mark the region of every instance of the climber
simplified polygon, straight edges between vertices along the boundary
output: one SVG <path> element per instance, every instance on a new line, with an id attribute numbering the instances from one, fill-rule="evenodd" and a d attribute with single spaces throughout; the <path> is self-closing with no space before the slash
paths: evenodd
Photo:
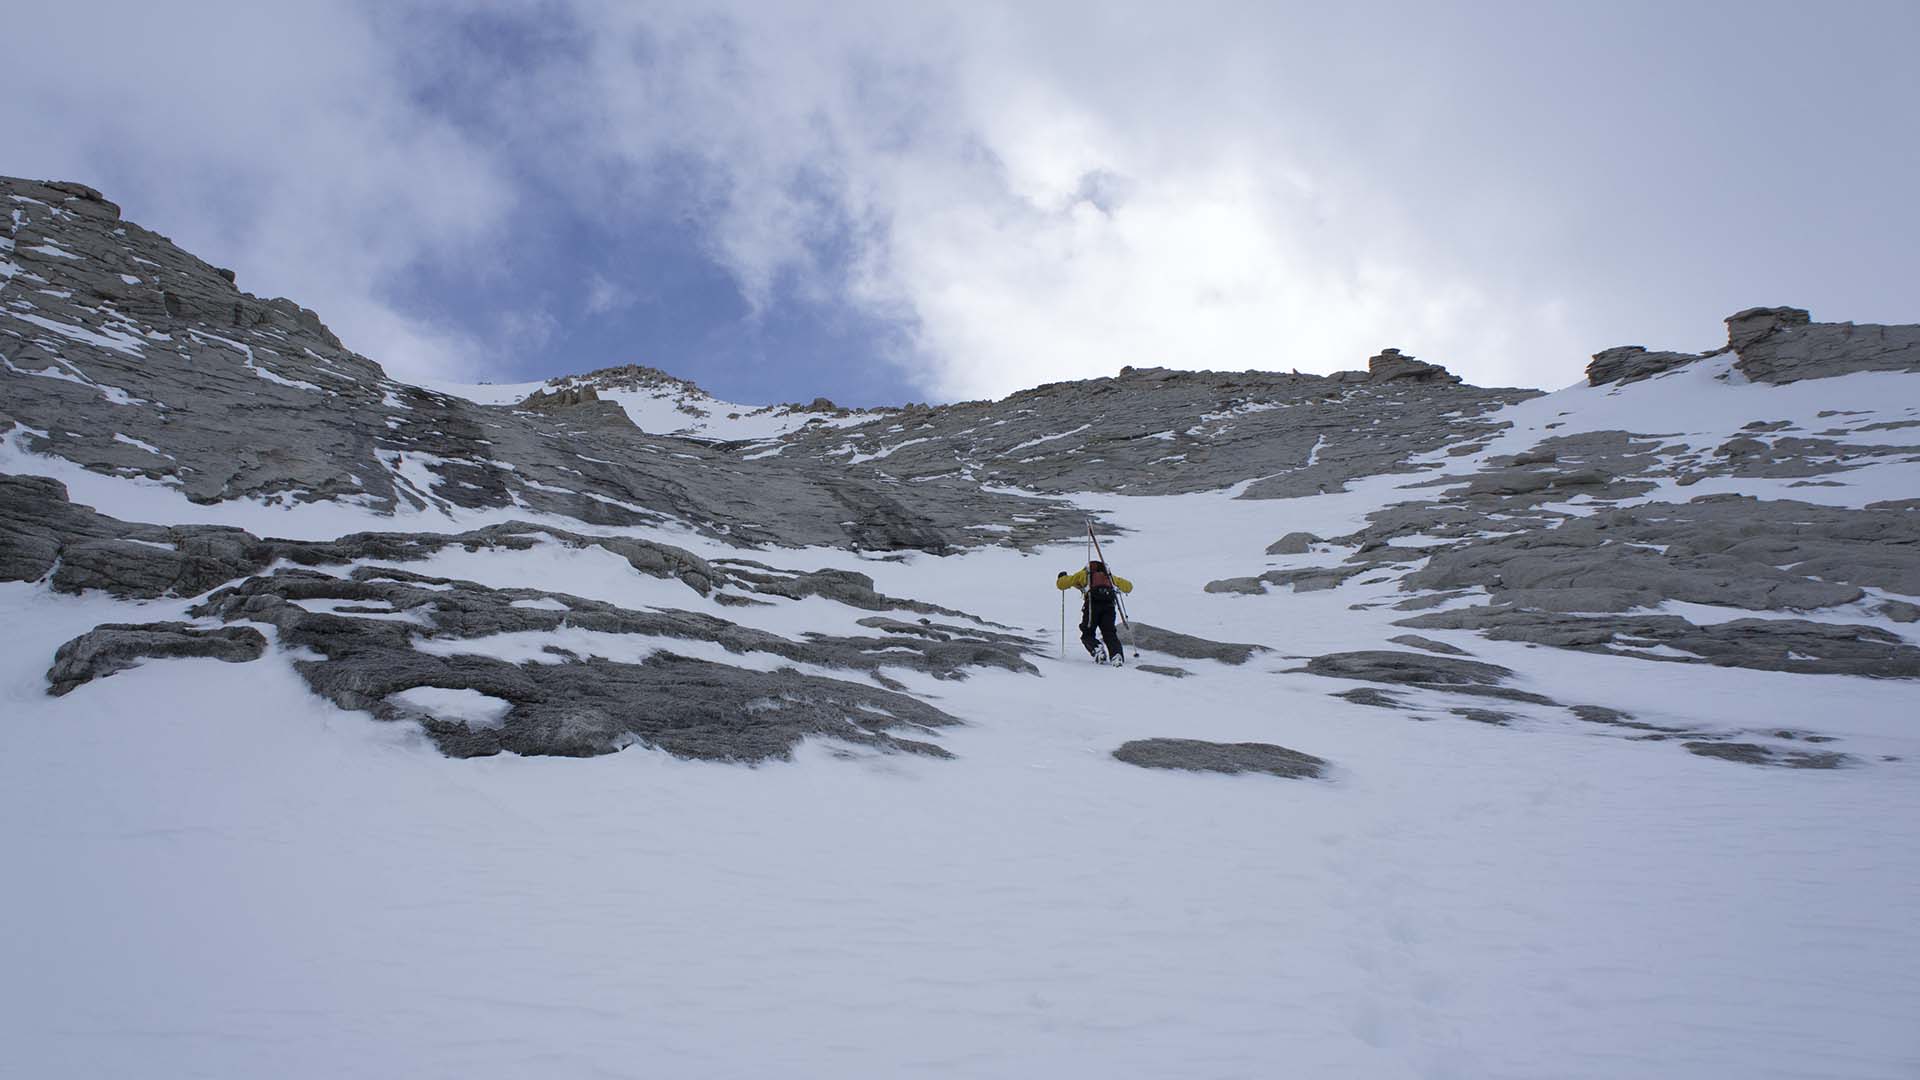
<path id="1" fill-rule="evenodd" d="M 1083 645 L 1096 662 L 1120 665 L 1124 660 L 1124 653 L 1115 622 L 1119 593 L 1131 593 L 1134 585 L 1126 579 L 1109 573 L 1104 562 L 1092 559 L 1087 567 L 1071 575 L 1062 570 L 1056 577 L 1056 588 L 1063 591 L 1072 587 L 1082 591 L 1083 605 L 1079 628 Z M 1096 629 L 1104 641 L 1104 649 L 1096 641 Z"/>

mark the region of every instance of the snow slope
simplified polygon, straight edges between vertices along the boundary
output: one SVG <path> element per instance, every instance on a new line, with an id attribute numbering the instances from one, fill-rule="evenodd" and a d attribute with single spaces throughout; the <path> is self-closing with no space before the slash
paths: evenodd
<path id="1" fill-rule="evenodd" d="M 13 208 L 0 220 L 0 1077 L 1920 1077 L 1920 330 L 1811 323 L 1798 309 L 1751 311 L 1728 322 L 1804 381 L 1756 385 L 1729 355 L 1625 385 L 1524 393 L 1456 386 L 1383 354 L 1351 377 L 1138 371 L 878 420 L 823 405 L 753 409 L 636 365 L 543 384 L 430 388 L 510 407 L 536 391 L 590 387 L 645 430 L 722 444 L 638 438 L 604 410 L 488 411 L 437 401 L 350 352 L 291 301 L 249 297 L 87 188 L 4 179 Z M 1721 660 L 1647 640 L 1634 656 L 1508 641 L 1459 628 L 1406 644 L 1395 603 L 1428 549 L 1533 545 L 1599 609 L 1555 629 L 1625 611 L 1700 628 L 1760 615 L 1829 631 L 1859 675 L 1793 675 L 1767 668 L 1806 660 L 1757 630 Z M 1106 548 L 1141 623 L 1261 650 L 1241 665 L 1135 652 L 1134 667 L 1096 668 L 1065 638 L 1074 613 L 1051 584 L 1086 558 L 1078 509 L 1109 527 Z M 54 651 L 101 625 L 216 622 L 168 585 L 236 585 L 222 654 L 258 660 L 150 659 L 50 696 Z M 1459 649 L 1514 672 L 1506 698 L 1396 685 L 1390 707 L 1335 695 L 1378 689 L 1305 666 L 1356 649 Z M 1273 743 L 1327 759 L 1314 780 L 1143 769 L 1114 759 L 1128 740 Z M 1634 504 L 1736 493 L 1849 508 L 1894 504 L 1854 516 L 1728 500 L 1663 547 L 1633 539 Z M 1824 607 L 1714 607 L 1746 574 L 1789 575 L 1760 554 L 1822 564 Z M 564 734 L 604 719 L 606 740 L 514 744 L 598 757 L 443 755 L 539 722 Z M 659 748 L 639 733 L 816 731 L 783 761 L 781 740 Z M 1837 768 L 1774 768 L 1688 752 L 1815 747 Z M 1414 598 L 1443 619 L 1498 596 L 1496 576 Z M 1611 608 L 1598 574 L 1690 587 Z M 857 709 L 896 719 L 917 741 L 853 741 Z M 1872 347 L 1879 372 L 1820 379 L 1819 358 Z M 830 696 L 827 721 L 781 727 L 783 704 Z M 1277 537 L 1310 531 L 1302 554 L 1267 555 Z M 138 526 L 237 525 L 253 536 Z"/>
<path id="2" fill-rule="evenodd" d="M 56 699 L 43 693 L 48 648 L 101 622 L 179 619 L 188 603 L 59 596 L 36 584 L 0 585 L 0 863 L 9 869 L 0 928 L 0 1038 L 19 1076 L 820 1076 L 1908 1077 L 1920 1070 L 1920 863 L 1915 688 L 1901 681 L 1778 675 L 1544 650 L 1438 633 L 1564 701 L 1600 687 L 1647 719 L 1723 730 L 1817 725 L 1874 765 L 1835 772 L 1750 768 L 1625 739 L 1533 709 L 1503 729 L 1436 712 L 1426 723 L 1328 696 L 1344 684 L 1285 671 L 1326 650 L 1378 646 L 1393 613 L 1352 607 L 1389 595 L 1393 583 L 1251 597 L 1203 593 L 1204 582 L 1266 562 L 1264 547 L 1284 531 L 1347 532 L 1417 477 L 1377 477 L 1320 498 L 1252 502 L 1213 494 L 1083 500 L 1129 531 L 1107 546 L 1140 618 L 1198 635 L 1273 647 L 1242 668 L 1185 660 L 1186 680 L 1054 660 L 1036 677 L 986 670 L 961 683 L 899 677 L 968 724 L 941 737 L 954 762 L 810 743 L 792 763 L 752 768 L 683 761 L 641 747 L 598 759 L 444 759 L 419 734 L 335 709 L 307 691 L 284 648 L 257 662 L 155 661 Z M 1084 558 L 1077 543 L 1029 556 L 1003 549 L 889 561 L 826 548 L 781 555 L 783 565 L 859 568 L 885 590 L 1057 636 L 1055 572 Z M 502 584 L 526 583 L 638 607 L 705 603 L 592 550 L 543 545 L 524 552 L 449 550 L 409 569 Z M 1108 756 L 1123 740 L 1155 736 L 1278 742 L 1336 763 L 1325 782 L 1141 771 Z M 837 630 L 846 613 L 818 598 L 728 615 L 789 636 Z M 85 492 L 102 510 L 152 519 L 160 492 L 97 476 Z M 663 538 L 710 557 L 748 554 L 696 535 L 605 529 Z M 392 528 L 391 519 L 336 505 L 327 529 Z M 319 528 L 318 510 L 229 507 L 255 527 L 276 512 Z"/>

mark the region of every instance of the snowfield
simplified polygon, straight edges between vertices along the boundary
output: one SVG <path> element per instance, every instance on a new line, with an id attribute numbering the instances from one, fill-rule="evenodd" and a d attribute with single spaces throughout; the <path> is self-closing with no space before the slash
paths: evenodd
<path id="1" fill-rule="evenodd" d="M 1470 386 L 1392 349 L 1335 376 L 1140 368 L 991 401 L 879 411 L 734 404 L 633 364 L 540 384 L 404 386 L 341 343 L 311 310 L 249 295 L 85 186 L 0 177 L 0 488 L 0 1077 L 389 1078 L 1361 1077 L 1388 1080 L 1915 1080 L 1920 1058 L 1920 327 L 1817 322 L 1802 308 L 1752 308 L 1727 319 L 1730 353 L 1602 352 L 1588 384 L 1549 394 Z M 1089 558 L 1078 533 L 1099 524 L 1142 643 L 1123 670 L 1091 665 L 1071 636 L 1079 600 L 1052 585 Z M 1213 761 L 1253 752 L 1297 775 L 1183 771 L 1196 740 Z"/>
<path id="2" fill-rule="evenodd" d="M 1373 477 L 1315 499 L 1080 496 L 1128 532 L 1107 542 L 1136 618 L 1195 635 L 1271 647 L 1242 666 L 1183 660 L 1188 679 L 1091 666 L 1073 641 L 1036 676 L 984 669 L 959 682 L 888 672 L 966 724 L 940 733 L 951 762 L 814 740 L 790 762 L 752 768 L 681 760 L 639 745 L 602 758 L 444 758 L 418 730 L 337 709 L 309 691 L 282 646 L 255 663 L 155 660 L 56 698 L 45 694 L 51 648 L 101 623 L 182 620 L 191 601 L 58 596 L 42 584 L 0 584 L 0 867 L 0 1035 L 10 1076 L 1163 1077 L 1912 1077 L 1920 1074 L 1920 735 L 1912 681 L 1777 674 L 1550 650 L 1441 630 L 1430 635 L 1521 672 L 1523 688 L 1575 703 L 1596 692 L 1644 720 L 1709 731 L 1818 729 L 1868 764 L 1841 770 L 1760 769 L 1709 759 L 1522 704 L 1507 728 L 1423 708 L 1423 721 L 1329 696 L 1352 683 L 1287 672 L 1326 651 L 1373 648 L 1392 634 L 1394 581 L 1251 597 L 1203 592 L 1213 578 L 1334 558 L 1263 555 L 1284 532 L 1346 533 L 1425 475 Z M 957 607 L 1059 646 L 1061 611 L 1053 577 L 1086 557 L 1073 543 L 1026 555 L 1004 548 L 887 561 L 829 548 L 779 552 L 781 566 L 858 568 L 884 592 Z M 0 470 L 61 475 L 77 500 L 133 521 L 228 521 L 276 535 L 472 528 L 487 515 L 381 517 L 354 506 L 193 505 L 162 485 L 94 475 L 8 445 Z M 447 550 L 407 570 L 648 607 L 722 610 L 677 582 L 642 576 L 601 549 L 542 544 L 524 552 Z M 1331 760 L 1332 775 L 1313 782 L 1138 769 L 1109 756 L 1125 740 L 1162 736 L 1277 743 Z M 724 616 L 783 636 L 844 632 L 857 612 L 816 597 Z M 1608 409 L 1618 398 L 1576 389 L 1515 406 L 1516 439 L 1569 407 Z M 1910 467 L 1861 470 L 1856 487 L 1794 489 L 1793 498 L 1894 498 Z M 573 527 L 659 539 L 710 558 L 766 556 L 685 532 Z M 419 704 L 498 723 L 497 700 L 442 691 Z M 1672 419 L 1676 439 L 1714 426 L 1690 409 Z M 537 660 L 538 642 L 495 641 L 501 655 Z"/>

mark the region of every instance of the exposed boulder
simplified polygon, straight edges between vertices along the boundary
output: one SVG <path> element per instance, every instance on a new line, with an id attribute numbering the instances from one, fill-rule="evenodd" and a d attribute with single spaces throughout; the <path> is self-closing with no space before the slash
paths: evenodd
<path id="1" fill-rule="evenodd" d="M 1320 778 L 1330 763 L 1313 755 L 1271 744 L 1253 742 L 1220 743 L 1189 739 L 1153 738 L 1127 742 L 1113 752 L 1115 759 L 1142 767 L 1234 774 L 1256 772 L 1287 778 Z"/>
<path id="2" fill-rule="evenodd" d="M 1265 647 L 1255 644 L 1225 643 L 1155 627 L 1135 620 L 1130 622 L 1129 635 L 1132 645 L 1136 648 L 1188 660 L 1210 659 L 1233 665 L 1243 664 L 1257 653 L 1269 651 Z"/>
<path id="3" fill-rule="evenodd" d="M 1304 554 L 1308 552 L 1312 544 L 1323 542 L 1321 538 L 1309 532 L 1295 531 L 1287 534 L 1266 548 L 1266 554 L 1271 555 L 1294 554 Z"/>
<path id="4" fill-rule="evenodd" d="M 62 696 L 84 684 L 140 665 L 147 658 L 207 657 L 229 662 L 246 662 L 262 656 L 268 642 L 258 630 L 248 627 L 195 628 L 181 621 L 144 624 L 104 624 L 61 645 L 46 676 L 49 696 Z"/>
<path id="5" fill-rule="evenodd" d="M 1594 354 L 1586 370 L 1589 385 L 1598 386 L 1615 382 L 1625 384 L 1649 378 L 1701 358 L 1699 354 L 1664 351 L 1650 351 L 1644 347 L 1635 345 L 1614 347 Z"/>

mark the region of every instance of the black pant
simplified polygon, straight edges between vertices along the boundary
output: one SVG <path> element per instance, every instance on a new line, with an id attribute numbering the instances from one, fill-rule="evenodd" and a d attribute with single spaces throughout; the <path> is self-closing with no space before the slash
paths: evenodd
<path id="1" fill-rule="evenodd" d="M 1116 606 L 1113 602 L 1099 602 L 1090 597 L 1084 600 L 1080 624 L 1081 640 L 1089 655 L 1094 655 L 1096 648 L 1096 628 L 1104 641 L 1109 657 L 1123 657 L 1122 644 L 1115 624 Z"/>

